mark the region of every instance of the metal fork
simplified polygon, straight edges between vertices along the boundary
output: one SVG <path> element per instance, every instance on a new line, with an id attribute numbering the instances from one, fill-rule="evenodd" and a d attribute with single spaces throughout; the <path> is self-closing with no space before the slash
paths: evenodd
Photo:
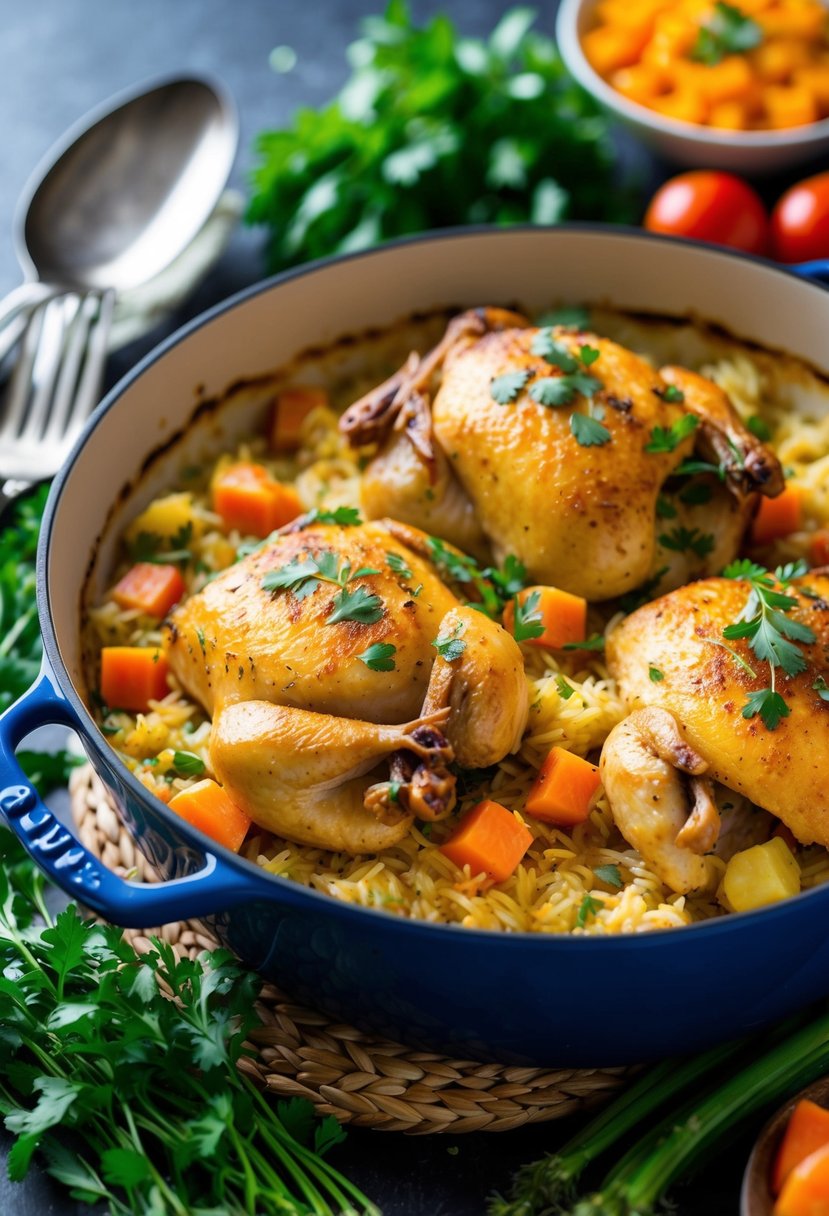
<path id="1" fill-rule="evenodd" d="M 115 296 L 111 289 L 78 294 L 68 292 L 35 308 L 29 316 L 0 417 L 0 511 L 32 483 L 55 474 L 69 453 L 87 419 L 99 398 Z"/>

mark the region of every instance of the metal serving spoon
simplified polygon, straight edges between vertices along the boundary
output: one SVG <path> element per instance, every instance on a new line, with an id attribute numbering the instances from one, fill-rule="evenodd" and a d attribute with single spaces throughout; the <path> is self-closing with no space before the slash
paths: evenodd
<path id="1" fill-rule="evenodd" d="M 157 82 L 145 90 L 118 97 L 78 123 L 50 153 L 33 176 L 18 205 L 14 225 L 15 248 L 27 280 L 0 303 L 0 361 L 28 326 L 0 423 L 0 506 L 29 482 L 54 473 L 65 458 L 96 399 L 115 294 L 143 284 L 166 268 L 192 241 L 214 209 L 227 180 L 236 151 L 239 131 L 235 107 L 223 89 L 207 79 L 188 77 Z M 42 349 L 48 336 L 51 349 Z"/>
<path id="2" fill-rule="evenodd" d="M 49 153 L 31 177 L 18 203 L 13 228 L 14 246 L 26 280 L 0 303 L 0 360 L 19 336 L 20 328 L 6 323 L 61 293 L 112 289 L 118 293 L 149 280 L 166 267 L 191 241 L 212 212 L 229 175 L 239 138 L 236 110 L 224 89 L 208 79 L 192 76 L 159 81 L 146 88 L 120 95 L 79 121 Z"/>

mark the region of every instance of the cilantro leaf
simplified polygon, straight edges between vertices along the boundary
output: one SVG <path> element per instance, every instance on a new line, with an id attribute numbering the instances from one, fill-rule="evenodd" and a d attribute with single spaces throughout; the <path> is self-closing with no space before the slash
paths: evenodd
<path id="1" fill-rule="evenodd" d="M 394 552 L 386 551 L 386 560 L 389 568 L 394 573 L 407 580 L 413 577 L 411 570 L 402 556 Z"/>
<path id="2" fill-rule="evenodd" d="M 199 776 L 204 773 L 206 767 L 204 761 L 196 754 L 187 751 L 175 750 L 173 760 L 173 767 L 178 775 L 182 777 Z"/>
<path id="3" fill-rule="evenodd" d="M 763 31 L 761 26 L 735 6 L 718 0 L 714 7 L 714 14 L 701 26 L 690 57 L 709 66 L 717 65 L 726 55 L 740 53 L 757 47 L 763 41 Z"/>
<path id="4" fill-rule="evenodd" d="M 439 635 L 432 644 L 443 659 L 448 662 L 456 661 L 464 652 L 467 644 L 460 638 L 464 627 L 462 622 L 458 622 L 452 633 Z"/>
<path id="5" fill-rule="evenodd" d="M 356 657 L 372 670 L 377 671 L 391 671 L 395 669 L 395 660 L 396 646 L 390 643 L 374 643 Z"/>
<path id="6" fill-rule="evenodd" d="M 562 675 L 557 675 L 555 679 L 557 691 L 560 697 L 564 700 L 569 700 L 574 694 L 576 690 Z"/>
<path id="7" fill-rule="evenodd" d="M 702 505 L 707 503 L 711 500 L 713 493 L 711 486 L 705 482 L 693 482 L 681 489 L 678 495 L 679 500 L 686 505 Z"/>
<path id="8" fill-rule="evenodd" d="M 661 682 L 664 678 L 664 674 L 660 669 L 653 665 L 650 665 L 648 674 L 650 681 L 656 683 Z"/>
<path id="9" fill-rule="evenodd" d="M 580 445 L 585 447 L 596 446 L 602 446 L 610 441 L 611 435 L 609 431 L 603 424 L 592 417 L 578 413 L 573 413 L 570 418 L 570 430 L 574 437 Z"/>
<path id="10" fill-rule="evenodd" d="M 579 928 L 584 928 L 588 920 L 594 918 L 597 912 L 601 910 L 604 906 L 604 901 L 596 899 L 589 894 L 586 894 L 581 902 L 576 919 L 576 926 Z"/>
<path id="11" fill-rule="evenodd" d="M 350 621 L 366 624 L 376 623 L 383 617 L 385 609 L 382 599 L 362 586 L 358 586 L 351 590 L 344 586 L 334 598 L 332 611 L 326 619 L 326 624 Z"/>
<path id="12" fill-rule="evenodd" d="M 580 347 L 579 358 L 583 365 L 587 367 L 591 366 L 600 356 L 600 350 L 589 345 L 585 344 Z"/>
<path id="13" fill-rule="evenodd" d="M 623 881 L 620 870 L 618 865 L 611 863 L 594 867 L 593 873 L 599 880 L 616 889 L 620 889 L 623 885 Z"/>
<path id="14" fill-rule="evenodd" d="M 576 650 L 599 651 L 603 650 L 605 645 L 605 639 L 604 635 L 596 633 L 584 641 L 565 643 L 563 650 Z"/>
<path id="15" fill-rule="evenodd" d="M 490 384 L 490 395 L 498 404 L 505 405 L 514 402 L 529 380 L 531 373 L 526 370 L 517 370 L 511 372 L 507 372 L 493 379 Z"/>
<path id="16" fill-rule="evenodd" d="M 745 705 L 742 711 L 742 716 L 747 719 L 759 715 L 767 729 L 771 731 L 775 730 L 781 720 L 790 714 L 790 708 L 780 693 L 770 688 L 765 688 L 749 694 Z"/>
<path id="17" fill-rule="evenodd" d="M 763 442 L 771 440 L 771 429 L 766 421 L 760 415 L 754 414 L 747 418 L 746 422 L 746 426 L 750 433 Z"/>
<path id="18" fill-rule="evenodd" d="M 557 408 L 568 405 L 574 400 L 575 390 L 566 375 L 561 377 L 544 377 L 537 380 L 531 385 L 529 392 L 530 397 L 539 404 L 549 407 Z"/>
<path id="19" fill-rule="evenodd" d="M 315 590 L 319 583 L 317 577 L 319 570 L 317 563 L 313 558 L 300 559 L 294 558 L 283 566 L 268 571 L 263 577 L 261 585 L 263 590 L 272 591 L 283 589 L 291 590 L 299 598 L 303 598 Z"/>
<path id="20" fill-rule="evenodd" d="M 711 533 L 701 533 L 698 528 L 688 529 L 683 526 L 677 526 L 669 532 L 658 536 L 658 542 L 663 548 L 677 552 L 692 552 L 702 559 L 714 550 L 715 538 Z"/>
<path id="21" fill-rule="evenodd" d="M 569 374 L 577 372 L 579 367 L 579 363 L 575 356 L 571 353 L 567 346 L 555 339 L 550 328 L 542 328 L 534 335 L 530 347 L 531 353 L 542 358 L 550 364 L 558 368 L 563 372 Z"/>
<path id="22" fill-rule="evenodd" d="M 650 453 L 669 453 L 674 451 L 685 439 L 689 437 L 698 426 L 699 420 L 695 414 L 685 414 L 669 427 L 656 427 L 652 428 L 649 442 L 645 446 L 644 451 Z"/>
<path id="23" fill-rule="evenodd" d="M 824 677 L 820 676 L 815 680 L 811 686 L 813 690 L 817 691 L 821 700 L 829 702 L 829 687 Z"/>
<path id="24" fill-rule="evenodd" d="M 545 626 L 542 622 L 542 616 L 539 609 L 540 599 L 540 591 L 533 591 L 522 601 L 518 595 L 513 597 L 513 623 L 512 632 L 517 642 L 526 641 L 543 635 L 545 631 Z"/>
<path id="25" fill-rule="evenodd" d="M 307 517 L 307 524 L 317 523 L 332 524 L 343 526 L 355 526 L 360 524 L 362 520 L 359 510 L 352 507 L 342 506 L 332 510 L 315 508 L 310 511 Z"/>
<path id="26" fill-rule="evenodd" d="M 671 403 L 683 403 L 685 399 L 684 392 L 673 384 L 669 384 L 661 394 L 664 401 Z"/>
<path id="27" fill-rule="evenodd" d="M 656 502 L 656 516 L 660 519 L 669 519 L 677 517 L 677 509 L 664 495 L 658 495 Z"/>

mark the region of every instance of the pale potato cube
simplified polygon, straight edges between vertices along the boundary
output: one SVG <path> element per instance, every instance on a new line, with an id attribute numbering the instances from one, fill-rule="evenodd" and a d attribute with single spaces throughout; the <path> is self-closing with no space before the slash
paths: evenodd
<path id="1" fill-rule="evenodd" d="M 188 491 L 168 495 L 154 500 L 129 526 L 125 534 L 128 543 L 133 542 L 142 532 L 170 540 L 190 525 L 194 534 L 198 533 L 197 521 L 194 517 L 192 496 Z"/>
<path id="2" fill-rule="evenodd" d="M 732 909 L 737 912 L 752 910 L 797 895 L 800 890 L 800 868 L 790 849 L 781 837 L 774 837 L 767 841 L 735 854 L 728 863 L 722 884 L 722 891 Z"/>

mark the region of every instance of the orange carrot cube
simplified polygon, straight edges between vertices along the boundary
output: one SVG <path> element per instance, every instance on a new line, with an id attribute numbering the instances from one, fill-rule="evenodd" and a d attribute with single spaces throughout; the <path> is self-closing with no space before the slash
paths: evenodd
<path id="1" fill-rule="evenodd" d="M 295 490 L 273 480 L 262 465 L 242 462 L 225 468 L 215 477 L 212 487 L 213 509 L 219 514 L 226 529 L 234 529 L 244 534 L 264 538 L 302 513 L 302 504 Z"/>
<path id="2" fill-rule="evenodd" d="M 583 822 L 588 818 L 601 783 L 598 767 L 571 752 L 557 746 L 551 750 L 543 764 L 527 799 L 526 808 L 528 813 L 544 821 L 567 827 Z"/>
<path id="3" fill-rule="evenodd" d="M 825 1145 L 808 1156 L 790 1172 L 773 1210 L 773 1216 L 829 1216 L 829 1145 Z"/>
<path id="4" fill-rule="evenodd" d="M 530 617 L 540 613 L 539 625 L 543 626 L 543 633 L 536 637 L 527 639 L 530 644 L 549 649 L 560 649 L 570 643 L 585 641 L 586 636 L 587 600 L 554 587 L 544 586 L 531 586 L 519 592 L 517 598 Z M 514 632 L 515 612 L 514 602 L 510 600 L 506 605 L 503 616 L 504 626 L 510 632 Z"/>
<path id="5" fill-rule="evenodd" d="M 211 779 L 206 778 L 176 793 L 169 801 L 169 807 L 195 827 L 217 842 L 235 852 L 241 847 L 251 823 L 251 818 L 234 803 L 220 785 Z"/>
<path id="6" fill-rule="evenodd" d="M 169 691 L 167 682 L 168 662 L 160 650 L 148 647 L 103 647 L 101 654 L 101 668 L 100 691 L 103 700 L 108 707 L 138 712 L 148 712 L 151 701 L 162 699 Z"/>
<path id="7" fill-rule="evenodd" d="M 798 530 L 802 524 L 802 492 L 800 488 L 789 483 L 779 495 L 773 498 L 761 497 L 759 508 L 752 525 L 751 540 L 754 545 L 765 545 L 784 537 Z"/>
<path id="8" fill-rule="evenodd" d="M 532 842 L 532 832 L 518 820 L 515 814 L 497 802 L 485 799 L 466 815 L 453 835 L 440 846 L 440 851 L 461 868 L 468 863 L 472 876 L 485 872 L 499 882 L 506 880 L 514 871 Z"/>
<path id="9" fill-rule="evenodd" d="M 185 590 L 184 580 L 178 568 L 170 564 L 138 562 L 118 582 L 112 592 L 112 598 L 123 608 L 137 610 L 147 615 L 162 618 L 181 598 Z"/>
<path id="10" fill-rule="evenodd" d="M 306 418 L 314 409 L 327 407 L 329 403 L 328 394 L 321 388 L 296 386 L 280 393 L 275 401 L 271 425 L 270 440 L 271 447 L 275 452 L 282 453 L 295 451 L 300 445 L 302 427 Z"/>

